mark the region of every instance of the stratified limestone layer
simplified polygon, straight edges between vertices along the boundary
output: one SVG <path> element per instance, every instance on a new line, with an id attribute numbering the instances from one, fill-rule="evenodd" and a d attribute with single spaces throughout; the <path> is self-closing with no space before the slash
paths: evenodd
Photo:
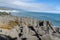
<path id="1" fill-rule="evenodd" d="M 6 36 L 10 36 L 7 38 L 11 37 L 10 40 L 60 40 L 60 28 L 56 27 L 52 27 L 51 23 L 49 21 L 43 20 L 39 20 L 29 17 L 20 17 L 9 15 L 2 14 L 0 17 L 0 34 Z M 2 35 L 2 37 L 3 37 L 3 36 Z"/>

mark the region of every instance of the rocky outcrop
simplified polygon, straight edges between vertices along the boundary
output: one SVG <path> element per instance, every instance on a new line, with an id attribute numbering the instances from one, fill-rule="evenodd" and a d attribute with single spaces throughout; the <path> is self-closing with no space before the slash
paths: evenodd
<path id="1" fill-rule="evenodd" d="M 3 14 L 0 14 L 5 16 L 0 16 L 0 34 L 3 35 L 9 36 L 12 37 L 8 40 L 13 40 L 11 39 L 16 40 L 60 40 L 60 28 L 58 27 L 52 27 L 51 23 L 49 21 L 43 20 L 38 20 L 33 18 L 27 17 L 19 17 L 5 14 L 4 12 Z M 7 30 L 8 28 L 9 30 Z M 9 29 L 9 28 L 10 28 L 11 29 Z M 5 37 L 4 36 L 4 38 L 5 38 Z M 7 38 L 8 38 L 8 37 L 7 36 Z"/>

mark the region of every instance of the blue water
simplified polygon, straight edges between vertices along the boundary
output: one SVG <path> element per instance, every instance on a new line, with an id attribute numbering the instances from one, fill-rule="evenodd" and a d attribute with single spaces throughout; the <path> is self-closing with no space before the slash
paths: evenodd
<path id="1" fill-rule="evenodd" d="M 19 17 L 22 16 L 26 16 L 35 18 L 39 20 L 47 20 L 51 22 L 53 26 L 60 26 L 60 14 L 47 13 L 39 12 L 20 12 L 16 13 L 12 13 L 12 15 L 19 16 Z"/>

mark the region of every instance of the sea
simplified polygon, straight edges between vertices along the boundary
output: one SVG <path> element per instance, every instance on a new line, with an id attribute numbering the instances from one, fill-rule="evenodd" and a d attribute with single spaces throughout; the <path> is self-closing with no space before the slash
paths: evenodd
<path id="1" fill-rule="evenodd" d="M 19 16 L 27 17 L 31 17 L 39 20 L 43 20 L 50 21 L 52 25 L 52 26 L 56 27 L 60 27 L 60 14 L 55 13 L 51 13 L 41 12 L 23 12 L 19 11 L 21 12 L 16 12 L 10 13 L 13 15 L 17 16 L 21 17 Z"/>

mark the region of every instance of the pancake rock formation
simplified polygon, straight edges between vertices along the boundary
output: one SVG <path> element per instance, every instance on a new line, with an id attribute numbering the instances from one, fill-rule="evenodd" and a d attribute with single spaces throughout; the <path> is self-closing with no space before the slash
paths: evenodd
<path id="1" fill-rule="evenodd" d="M 60 40 L 60 28 L 58 27 L 53 27 L 51 22 L 44 20 L 39 20 L 29 17 L 19 17 L 11 15 L 11 13 L 1 12 L 0 13 L 0 40 Z"/>

